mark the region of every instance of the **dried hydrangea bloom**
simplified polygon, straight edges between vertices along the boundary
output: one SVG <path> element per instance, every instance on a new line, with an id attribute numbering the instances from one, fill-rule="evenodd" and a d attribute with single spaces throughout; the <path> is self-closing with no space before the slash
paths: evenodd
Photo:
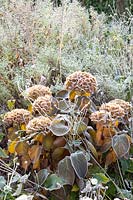
<path id="1" fill-rule="evenodd" d="M 105 103 L 104 105 L 103 103 L 99 109 L 102 110 L 104 110 L 110 113 L 111 117 L 115 119 L 122 118 L 124 117 L 125 113 L 123 108 L 119 105 L 115 103 Z"/>
<path id="2" fill-rule="evenodd" d="M 92 74 L 85 72 L 77 71 L 70 75 L 66 78 L 65 86 L 66 90 L 70 90 L 70 91 L 72 90 L 79 91 L 92 94 L 96 91 L 96 79 Z"/>
<path id="3" fill-rule="evenodd" d="M 26 132 L 29 134 L 39 132 L 41 132 L 46 133 L 48 130 L 49 125 L 50 127 L 51 121 L 48 117 L 40 116 L 41 117 L 32 118 L 34 119 L 30 120 L 28 124 L 27 123 Z"/>
<path id="4" fill-rule="evenodd" d="M 121 99 L 115 99 L 111 101 L 108 103 L 113 103 L 117 104 L 122 108 L 124 109 L 125 115 L 130 113 L 131 109 L 132 108 L 130 103 L 125 101 Z"/>
<path id="5" fill-rule="evenodd" d="M 49 95 L 44 95 L 46 96 L 41 96 L 36 99 L 33 104 L 33 113 L 37 113 L 36 112 L 43 115 L 48 114 L 50 114 L 53 109 L 54 105 L 56 107 L 59 105 L 55 104 L 58 102 L 54 102 L 54 101 L 53 97 Z"/>
<path id="6" fill-rule="evenodd" d="M 109 112 L 108 112 L 104 110 L 99 110 L 101 111 L 97 111 L 91 114 L 90 117 L 91 121 L 95 122 L 96 123 L 106 123 L 111 121 L 112 120 Z"/>
<path id="7" fill-rule="evenodd" d="M 52 95 L 52 94 L 49 87 L 47 87 L 43 85 L 35 85 L 31 87 L 26 90 L 26 98 L 31 99 L 29 100 L 34 100 L 38 98 L 39 96 Z"/>
<path id="8" fill-rule="evenodd" d="M 24 109 L 15 109 L 10 112 L 6 113 L 3 120 L 6 126 L 10 126 L 19 125 L 24 123 L 27 124 L 31 118 L 32 117 L 30 112 Z"/>

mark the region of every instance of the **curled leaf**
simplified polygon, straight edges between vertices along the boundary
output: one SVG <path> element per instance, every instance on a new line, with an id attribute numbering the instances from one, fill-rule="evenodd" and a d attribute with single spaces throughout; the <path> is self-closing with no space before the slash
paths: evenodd
<path id="1" fill-rule="evenodd" d="M 63 115 L 57 115 L 52 122 L 50 127 L 49 128 L 52 132 L 54 135 L 58 136 L 62 136 L 68 134 L 69 130 L 70 132 L 71 125 L 70 121 L 67 116 Z"/>
<path id="2" fill-rule="evenodd" d="M 44 184 L 43 184 L 45 188 L 46 189 L 50 191 L 56 190 L 61 188 L 64 184 L 64 180 L 63 182 L 62 178 L 58 177 L 56 174 L 52 174 L 48 176 Z"/>
<path id="3" fill-rule="evenodd" d="M 126 134 L 123 134 L 119 135 L 115 135 L 112 139 L 112 146 L 118 158 L 120 158 L 127 154 L 128 153 L 130 148 L 130 144 L 128 136 Z"/>

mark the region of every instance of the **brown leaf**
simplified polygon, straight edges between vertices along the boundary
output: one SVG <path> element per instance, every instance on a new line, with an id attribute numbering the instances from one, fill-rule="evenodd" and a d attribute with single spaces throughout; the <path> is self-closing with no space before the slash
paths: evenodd
<path id="1" fill-rule="evenodd" d="M 117 158 L 117 157 L 114 151 L 112 150 L 110 151 L 109 151 L 106 157 L 106 160 L 105 165 L 108 166 L 113 163 L 116 162 Z"/>
<path id="2" fill-rule="evenodd" d="M 24 170 L 25 168 L 25 172 L 26 171 L 31 163 L 31 161 L 29 155 L 26 154 L 22 156 L 21 159 L 21 165 Z"/>
<path id="3" fill-rule="evenodd" d="M 58 147 L 60 148 L 56 148 L 52 154 L 52 160 L 56 161 L 54 162 L 59 162 L 61 160 L 67 155 L 69 155 L 69 151 L 66 149 L 62 147 Z"/>
<path id="4" fill-rule="evenodd" d="M 38 161 L 41 154 L 42 146 L 38 145 L 33 145 L 30 149 L 29 147 L 28 153 L 30 158 L 32 162 L 32 163 L 36 163 Z"/>
<path id="5" fill-rule="evenodd" d="M 40 169 L 40 160 L 39 159 L 34 163 L 33 164 L 33 169 L 35 170 L 36 169 Z"/>
<path id="6" fill-rule="evenodd" d="M 53 148 L 62 147 L 64 147 L 66 143 L 66 141 L 64 137 L 57 137 L 53 143 Z"/>

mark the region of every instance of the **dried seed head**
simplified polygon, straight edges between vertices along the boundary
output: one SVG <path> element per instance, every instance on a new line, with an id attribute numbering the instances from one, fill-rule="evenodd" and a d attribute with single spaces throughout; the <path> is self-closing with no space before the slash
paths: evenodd
<path id="1" fill-rule="evenodd" d="M 125 101 L 121 99 L 115 99 L 109 102 L 110 103 L 117 104 L 118 105 L 122 108 L 124 109 L 125 115 L 130 115 L 128 114 L 132 111 L 131 110 L 132 107 L 130 103 Z"/>
<path id="2" fill-rule="evenodd" d="M 32 117 L 30 112 L 24 109 L 15 109 L 10 112 L 7 112 L 4 117 L 4 120 L 3 120 L 6 126 L 9 126 L 7 127 L 12 126 L 19 125 L 24 123 L 27 124 L 31 118 Z"/>
<path id="3" fill-rule="evenodd" d="M 43 85 L 35 85 L 27 89 L 25 93 L 26 93 L 26 98 L 32 100 L 34 100 L 38 98 L 39 96 L 52 95 L 52 94 L 49 87 L 47 87 Z"/>
<path id="4" fill-rule="evenodd" d="M 106 123 L 111 122 L 112 119 L 110 117 L 110 113 L 104 110 L 99 110 L 101 111 L 97 111 L 91 114 L 90 117 L 91 121 L 95 122 L 95 123 L 99 122 L 102 123 Z"/>
<path id="5" fill-rule="evenodd" d="M 26 132 L 29 134 L 39 132 L 47 133 L 48 131 L 48 127 L 50 126 L 51 122 L 51 121 L 48 117 L 40 116 L 41 117 L 32 118 L 34 119 L 30 120 L 26 128 Z"/>
<path id="6" fill-rule="evenodd" d="M 103 104 L 102 104 L 100 108 L 99 107 L 100 111 L 103 110 L 109 112 L 111 117 L 114 119 L 116 119 L 123 118 L 125 114 L 124 110 L 120 105 L 115 103 L 109 103 L 111 102 Z"/>
<path id="7" fill-rule="evenodd" d="M 54 104 L 52 96 L 48 95 L 44 95 L 46 96 L 41 96 L 36 99 L 33 104 L 33 113 L 39 112 L 38 113 L 43 115 L 48 114 L 50 114 L 53 108 L 53 104 Z"/>
<path id="8" fill-rule="evenodd" d="M 77 71 L 70 75 L 66 78 L 65 86 L 67 90 L 73 90 L 77 91 L 82 92 L 93 94 L 96 90 L 96 79 L 92 74 L 85 72 Z"/>

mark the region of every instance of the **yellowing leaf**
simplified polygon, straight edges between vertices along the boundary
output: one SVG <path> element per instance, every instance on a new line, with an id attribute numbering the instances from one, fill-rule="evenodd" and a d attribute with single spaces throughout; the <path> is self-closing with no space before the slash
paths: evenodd
<path id="1" fill-rule="evenodd" d="M 95 157 L 96 158 L 98 159 L 98 155 L 96 150 L 92 143 L 87 140 L 86 140 L 88 148 L 89 148 Z"/>
<path id="2" fill-rule="evenodd" d="M 77 184 L 74 184 L 71 191 L 74 192 L 80 191 L 79 190 L 79 188 Z"/>
<path id="3" fill-rule="evenodd" d="M 76 95 L 77 95 L 76 91 L 72 90 L 69 95 L 69 98 L 72 102 L 74 100 Z"/>
<path id="4" fill-rule="evenodd" d="M 41 133 L 39 134 L 36 136 L 35 135 L 34 141 L 37 141 L 41 143 L 41 145 L 44 141 L 45 136 Z"/>
<path id="5" fill-rule="evenodd" d="M 53 147 L 54 137 L 51 135 L 49 134 L 45 136 L 43 145 L 45 150 L 50 151 L 50 149 L 54 148 Z"/>
<path id="6" fill-rule="evenodd" d="M 17 154 L 21 156 L 22 155 L 23 155 L 27 154 L 29 146 L 25 141 L 21 141 L 20 143 L 19 141 L 15 148 L 15 150 L 17 153 Z"/>
<path id="7" fill-rule="evenodd" d="M 117 127 L 118 127 L 119 123 L 118 119 L 117 121 L 116 119 L 114 126 Z"/>
<path id="8" fill-rule="evenodd" d="M 14 154 L 15 152 L 15 148 L 18 141 L 13 141 L 9 144 L 8 149 L 9 153 Z"/>
<path id="9" fill-rule="evenodd" d="M 22 123 L 20 127 L 22 131 L 26 131 L 26 126 L 23 122 L 23 125 Z"/>
<path id="10" fill-rule="evenodd" d="M 8 138 L 8 139 L 12 140 L 12 141 L 16 139 L 18 137 L 15 133 L 17 130 L 15 128 L 11 127 L 9 128 L 8 129 L 8 136 L 7 134 Z"/>
<path id="11" fill-rule="evenodd" d="M 7 106 L 10 111 L 14 109 L 15 108 L 15 104 L 16 100 L 8 100 L 7 102 Z"/>
<path id="12" fill-rule="evenodd" d="M 91 136 L 94 141 L 96 137 L 96 131 L 92 128 L 94 127 L 89 126 L 88 125 L 87 130 Z"/>
<path id="13" fill-rule="evenodd" d="M 8 133 L 13 133 L 14 132 L 14 128 L 13 127 L 9 127 L 11 128 L 8 128 Z"/>
<path id="14" fill-rule="evenodd" d="M 69 98 L 72 102 L 74 100 L 76 95 L 78 96 L 82 96 L 89 97 L 91 94 L 88 92 L 81 91 L 79 90 L 80 91 L 76 90 L 72 90 L 69 94 Z"/>
<path id="15" fill-rule="evenodd" d="M 86 92 L 82 94 L 84 95 L 82 96 L 87 96 L 88 97 L 92 95 L 88 92 Z"/>
<path id="16" fill-rule="evenodd" d="M 28 107 L 28 111 L 32 113 L 33 109 L 33 108 L 31 103 Z"/>

